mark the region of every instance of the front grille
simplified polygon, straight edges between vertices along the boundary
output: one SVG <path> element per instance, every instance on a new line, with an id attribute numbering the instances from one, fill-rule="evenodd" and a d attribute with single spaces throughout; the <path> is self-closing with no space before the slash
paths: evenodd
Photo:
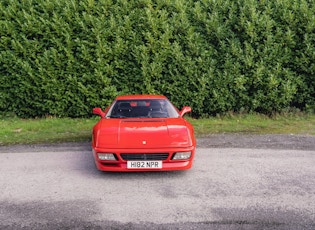
<path id="1" fill-rule="evenodd" d="M 167 153 L 157 153 L 145 154 L 127 153 L 123 153 L 125 154 L 120 154 L 123 160 L 165 160 L 167 159 L 169 154 Z"/>

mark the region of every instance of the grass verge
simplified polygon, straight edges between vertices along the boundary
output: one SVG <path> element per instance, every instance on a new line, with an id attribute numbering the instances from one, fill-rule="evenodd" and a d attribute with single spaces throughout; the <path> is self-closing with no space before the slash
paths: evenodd
<path id="1" fill-rule="evenodd" d="M 3 118 L 0 122 L 0 145 L 29 144 L 68 142 L 91 141 L 91 132 L 93 125 L 99 120 L 98 116 L 88 119 L 53 118 L 35 119 Z M 226 133 L 259 134 L 288 134 L 311 135 L 315 135 L 315 115 L 298 114 L 292 115 L 276 115 L 271 118 L 270 117 L 258 114 L 232 115 L 202 119 L 195 119 L 188 117 L 186 118 L 194 125 L 197 138 L 211 134 Z"/>
<path id="2" fill-rule="evenodd" d="M 227 133 L 257 134 L 285 134 L 308 135 L 315 135 L 315 115 L 308 115 L 304 114 L 294 115 L 275 115 L 271 117 L 265 115 L 257 114 L 247 114 L 243 115 L 230 115 L 222 117 L 211 118 L 205 119 L 188 119 L 194 125 L 196 132 L 196 136 L 204 136 L 208 134 Z"/>

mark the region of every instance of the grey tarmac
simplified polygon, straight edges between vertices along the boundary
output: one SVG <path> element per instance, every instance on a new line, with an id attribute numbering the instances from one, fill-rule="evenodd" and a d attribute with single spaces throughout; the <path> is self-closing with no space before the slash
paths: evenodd
<path id="1" fill-rule="evenodd" d="M 193 168 L 187 171 L 171 172 L 127 173 L 111 173 L 97 171 L 94 164 L 89 143 L 67 143 L 50 145 L 4 146 L 0 147 L 0 229 L 202 229 L 315 229 L 315 136 L 277 135 L 236 135 L 220 134 L 197 139 L 198 145 Z"/>

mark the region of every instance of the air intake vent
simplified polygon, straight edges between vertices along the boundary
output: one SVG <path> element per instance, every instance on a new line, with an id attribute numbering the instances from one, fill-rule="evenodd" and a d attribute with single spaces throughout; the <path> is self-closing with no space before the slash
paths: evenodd
<path id="1" fill-rule="evenodd" d="M 142 119 L 132 120 L 127 119 L 129 120 L 122 120 L 121 123 L 136 122 L 165 122 L 165 120 L 156 120 L 144 119 L 146 120 Z"/>
<path id="2" fill-rule="evenodd" d="M 120 154 L 123 160 L 165 160 L 167 159 L 169 154 L 167 153 L 160 153 L 144 154 L 130 153 L 126 153 L 124 154 Z"/>

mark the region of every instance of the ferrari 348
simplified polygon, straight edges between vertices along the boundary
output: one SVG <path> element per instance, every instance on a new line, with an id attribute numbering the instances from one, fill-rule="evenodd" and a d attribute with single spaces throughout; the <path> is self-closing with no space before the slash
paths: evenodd
<path id="1" fill-rule="evenodd" d="M 93 128 L 92 137 L 92 149 L 95 162 L 97 168 L 102 171 L 153 171 L 176 170 L 185 170 L 191 168 L 195 153 L 196 143 L 193 126 L 186 120 L 183 117 L 185 113 L 191 112 L 191 108 L 185 105 L 180 112 L 165 96 L 157 95 L 129 95 L 127 96 L 118 96 L 110 106 L 103 111 L 101 108 L 94 108 L 93 113 L 99 115 L 101 118 Z"/>

